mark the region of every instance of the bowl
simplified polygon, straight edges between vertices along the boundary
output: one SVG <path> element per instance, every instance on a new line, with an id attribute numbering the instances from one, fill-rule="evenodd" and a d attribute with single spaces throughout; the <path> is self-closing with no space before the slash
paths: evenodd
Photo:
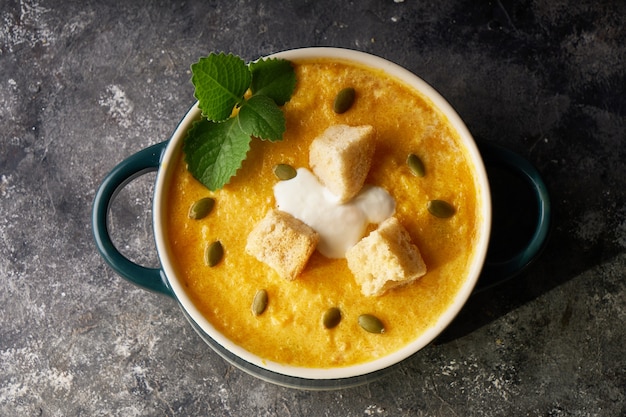
<path id="1" fill-rule="evenodd" d="M 369 362 L 339 367 L 310 368 L 273 362 L 252 353 L 235 343 L 215 328 L 198 309 L 186 291 L 176 272 L 165 229 L 167 200 L 165 195 L 172 178 L 174 166 L 182 150 L 182 145 L 187 132 L 200 115 L 197 103 L 190 108 L 174 131 L 170 139 L 142 150 L 118 164 L 103 180 L 95 196 L 92 221 L 96 245 L 103 258 L 119 275 L 144 288 L 164 294 L 175 299 L 191 325 L 211 348 L 231 364 L 248 373 L 271 383 L 302 389 L 332 389 L 349 387 L 369 382 L 392 370 L 395 366 L 418 352 L 433 341 L 449 325 L 465 304 L 473 292 L 516 275 L 536 258 L 547 240 L 549 228 L 549 195 L 538 172 L 523 158 L 505 149 L 486 143 L 477 143 L 460 117 L 449 103 L 432 87 L 420 78 L 404 68 L 383 58 L 362 52 L 339 48 L 301 48 L 277 53 L 269 56 L 294 61 L 320 58 L 352 62 L 382 71 L 402 81 L 422 94 L 446 117 L 465 148 L 475 172 L 481 219 L 473 257 L 467 271 L 467 276 L 449 306 L 424 333 L 397 351 Z M 107 228 L 107 213 L 115 196 L 129 181 L 146 172 L 158 170 L 154 191 L 153 206 L 153 229 L 161 268 L 146 268 L 127 259 L 114 247 Z M 492 224 L 492 201 L 490 181 L 486 165 L 502 168 L 520 178 L 530 192 L 534 226 L 532 236 L 522 241 L 519 248 L 513 248 L 511 255 L 492 263 L 488 261 L 489 243 L 493 237 Z M 488 277 L 485 285 L 479 285 L 481 274 Z M 485 164 L 483 155 L 487 155 L 489 164 Z"/>

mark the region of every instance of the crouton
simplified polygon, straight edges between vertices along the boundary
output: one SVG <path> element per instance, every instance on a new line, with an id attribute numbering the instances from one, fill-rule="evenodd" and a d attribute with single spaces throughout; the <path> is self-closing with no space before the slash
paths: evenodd
<path id="1" fill-rule="evenodd" d="M 247 239 L 246 252 L 272 268 L 283 278 L 290 281 L 295 279 L 302 271 L 316 247 L 319 240 L 319 234 L 303 222 L 283 211 L 272 209 L 266 215 L 252 230 Z"/>
<path id="2" fill-rule="evenodd" d="M 345 125 L 333 125 L 327 129 L 311 143 L 309 153 L 309 163 L 313 171 L 320 181 L 324 185 L 334 194 L 338 196 L 341 202 L 346 202 L 356 195 L 361 189 L 369 172 L 375 148 L 375 130 L 371 125 L 365 125 L 352 127 Z"/>
<path id="3" fill-rule="evenodd" d="M 362 294 L 366 296 L 376 296 L 381 295 L 391 288 L 411 283 L 426 274 L 426 266 L 417 247 L 411 242 L 411 238 L 406 230 L 395 217 L 390 217 L 379 225 L 377 229 L 372 232 L 347 251 L 346 256 L 349 267 L 361 289 Z"/>

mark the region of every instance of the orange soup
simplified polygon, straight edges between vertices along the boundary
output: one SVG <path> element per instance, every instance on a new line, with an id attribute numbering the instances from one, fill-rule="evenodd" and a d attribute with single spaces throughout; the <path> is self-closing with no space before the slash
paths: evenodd
<path id="1" fill-rule="evenodd" d="M 216 192 L 211 192 L 193 178 L 180 155 L 168 193 L 167 233 L 177 273 L 190 297 L 209 322 L 236 344 L 265 359 L 296 366 L 323 368 L 353 365 L 373 360 L 398 350 L 416 338 L 433 324 L 451 303 L 466 278 L 480 226 L 481 211 L 475 177 L 468 153 L 445 117 L 420 93 L 382 72 L 350 63 L 333 60 L 293 61 L 298 84 L 291 99 L 283 108 L 287 123 L 283 141 L 274 143 L 254 140 L 242 167 L 228 185 Z M 396 201 L 396 216 L 409 233 L 414 244 L 419 248 L 428 270 L 427 274 L 414 283 L 391 290 L 380 296 L 368 297 L 363 295 L 344 259 L 329 259 L 315 251 L 300 277 L 288 282 L 245 251 L 247 236 L 256 224 L 275 206 L 273 187 L 278 180 L 273 172 L 274 165 L 281 164 L 308 168 L 309 144 L 328 127 L 335 124 L 372 125 L 376 131 L 376 150 L 366 183 L 384 188 Z M 333 101 L 338 91 L 346 87 L 354 87 L 357 95 L 353 106 L 343 114 L 333 112 Z M 206 218 L 195 220 L 188 218 L 189 207 L 196 201 L 207 196 L 215 198 L 215 208 Z M 428 202 L 435 199 L 445 200 L 457 210 L 452 217 L 443 219 L 431 215 L 427 209 Z M 358 325 L 358 316 L 372 313 L 384 323 L 385 333 L 369 334 Z M 210 268 L 204 261 L 205 247 L 218 239 L 223 244 L 224 256 L 219 264 Z M 253 299 L 259 289 L 265 289 L 270 297 L 267 309 L 258 317 L 250 311 Z M 322 323 L 323 314 L 331 307 L 339 307 L 342 317 L 340 324 L 329 330 Z M 424 177 L 415 176 L 407 165 L 407 156 L 412 153 L 418 155 L 427 169 Z"/>

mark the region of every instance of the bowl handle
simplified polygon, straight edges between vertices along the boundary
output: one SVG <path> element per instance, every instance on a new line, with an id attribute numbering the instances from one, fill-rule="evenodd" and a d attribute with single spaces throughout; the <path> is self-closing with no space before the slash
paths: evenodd
<path id="1" fill-rule="evenodd" d="M 507 280 L 517 275 L 537 258 L 547 242 L 550 230 L 551 207 L 549 194 L 546 186 L 536 168 L 519 154 L 505 148 L 485 142 L 478 142 L 478 146 L 486 168 L 491 190 L 492 202 L 492 228 L 488 253 L 481 275 L 474 292 L 480 291 Z"/>
<path id="2" fill-rule="evenodd" d="M 160 165 L 161 157 L 168 142 L 162 142 L 144 149 L 129 157 L 120 163 L 105 177 L 96 194 L 94 201 L 92 215 L 92 225 L 96 245 L 102 257 L 111 268 L 122 277 L 143 288 L 173 297 L 174 295 L 168 284 L 165 274 L 160 268 L 148 268 L 134 263 L 119 252 L 112 242 L 107 226 L 107 218 L 110 207 L 118 192 L 132 180 L 146 173 L 156 171 Z"/>

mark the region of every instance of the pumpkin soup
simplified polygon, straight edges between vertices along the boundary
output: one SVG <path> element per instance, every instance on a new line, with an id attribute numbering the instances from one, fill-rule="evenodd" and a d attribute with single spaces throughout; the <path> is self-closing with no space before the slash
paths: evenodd
<path id="1" fill-rule="evenodd" d="M 297 86 L 290 100 L 283 107 L 287 128 L 281 142 L 252 141 L 249 153 L 237 175 L 221 190 L 211 192 L 191 176 L 187 169 L 181 152 L 168 193 L 167 233 L 177 273 L 194 303 L 215 328 L 240 346 L 265 359 L 295 366 L 322 368 L 348 366 L 373 360 L 398 350 L 416 338 L 434 323 L 452 302 L 466 277 L 481 221 L 477 186 L 467 151 L 446 119 L 427 98 L 384 72 L 347 62 L 320 59 L 292 61 L 297 77 Z M 385 190 L 395 201 L 394 215 L 419 250 L 428 272 L 416 281 L 375 296 L 364 296 L 345 258 L 329 258 L 314 250 L 298 277 L 289 281 L 280 277 L 274 269 L 246 252 L 246 239 L 260 221 L 277 206 L 273 187 L 280 181 L 275 172 L 276 167 L 309 169 L 310 144 L 332 125 L 371 125 L 375 130 L 375 151 L 364 184 Z M 209 214 L 199 219 L 189 217 L 190 207 L 207 196 L 215 201 Z M 354 89 L 351 105 L 337 113 L 333 106 L 338 93 L 347 88 Z M 432 213 L 433 201 L 445 202 L 453 208 L 453 215 L 442 218 Z M 219 249 L 219 257 L 207 253 L 208 247 Z M 377 228 L 370 225 L 363 235 Z M 213 256 L 210 267 L 204 259 Z M 263 294 L 261 306 L 258 295 Z"/>

